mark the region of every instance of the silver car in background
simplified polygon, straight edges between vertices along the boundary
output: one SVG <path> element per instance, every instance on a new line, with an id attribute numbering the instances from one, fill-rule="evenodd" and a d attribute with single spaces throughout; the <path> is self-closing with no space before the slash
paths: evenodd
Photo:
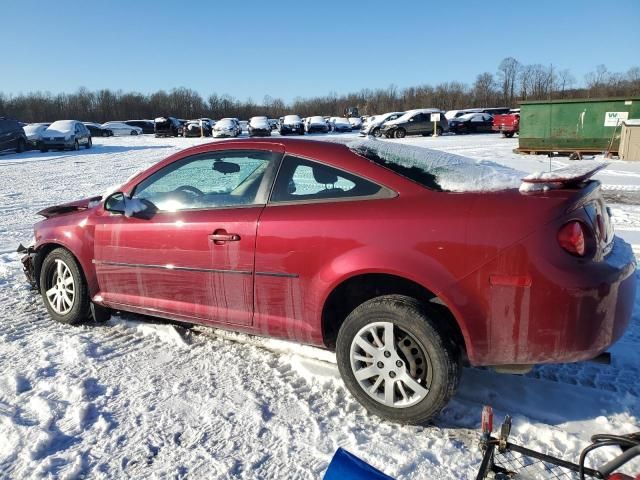
<path id="1" fill-rule="evenodd" d="M 360 135 L 365 135 L 363 136 L 372 135 L 379 138 L 382 135 L 381 128 L 385 122 L 394 120 L 402 116 L 406 112 L 389 112 L 383 114 L 370 117 L 364 122 L 360 131 Z"/>

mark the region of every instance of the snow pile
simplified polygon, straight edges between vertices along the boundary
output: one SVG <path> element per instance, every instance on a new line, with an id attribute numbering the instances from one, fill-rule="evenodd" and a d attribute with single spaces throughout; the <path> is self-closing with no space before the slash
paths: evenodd
<path id="1" fill-rule="evenodd" d="M 518 188 L 525 173 L 490 161 L 482 160 L 478 161 L 469 158 L 436 150 L 371 139 L 363 139 L 347 142 L 346 146 L 356 153 L 370 159 L 381 159 L 383 164 L 394 164 L 411 169 L 417 168 L 434 177 L 434 180 L 442 190 L 454 192 L 487 192 Z"/>

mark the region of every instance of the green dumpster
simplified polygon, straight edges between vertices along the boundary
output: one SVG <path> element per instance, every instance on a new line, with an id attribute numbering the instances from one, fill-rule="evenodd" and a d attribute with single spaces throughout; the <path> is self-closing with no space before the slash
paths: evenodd
<path id="1" fill-rule="evenodd" d="M 524 153 L 534 153 L 563 152 L 576 154 L 609 152 L 617 153 L 619 145 L 622 121 L 640 118 L 640 97 L 624 98 L 576 99 L 545 101 L 526 101 L 520 102 L 521 111 L 520 116 L 519 147 L 517 151 Z"/>

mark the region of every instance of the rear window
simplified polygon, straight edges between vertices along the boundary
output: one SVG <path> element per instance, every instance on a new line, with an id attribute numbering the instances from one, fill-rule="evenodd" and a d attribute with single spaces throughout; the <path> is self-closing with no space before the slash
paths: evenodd
<path id="1" fill-rule="evenodd" d="M 486 192 L 518 188 L 525 173 L 490 161 L 469 159 L 465 157 L 436 150 L 376 140 L 360 140 L 350 141 L 345 145 L 353 152 L 373 162 L 391 170 L 429 189 L 437 191 L 464 192 Z"/>

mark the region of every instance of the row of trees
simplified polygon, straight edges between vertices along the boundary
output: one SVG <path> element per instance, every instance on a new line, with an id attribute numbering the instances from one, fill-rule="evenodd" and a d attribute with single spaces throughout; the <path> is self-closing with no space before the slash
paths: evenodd
<path id="1" fill-rule="evenodd" d="M 476 107 L 515 106 L 521 100 L 631 96 L 640 94 L 640 68 L 634 67 L 623 73 L 610 72 L 603 64 L 585 76 L 583 87 L 576 88 L 576 81 L 569 70 L 536 64 L 524 65 L 511 56 L 500 62 L 496 73 L 486 72 L 479 74 L 471 85 L 455 81 L 400 89 L 392 85 L 385 89 L 364 89 L 359 92 L 340 95 L 332 93 L 326 96 L 309 98 L 295 98 L 289 105 L 281 99 L 265 96 L 262 102 L 256 103 L 251 98 L 240 100 L 227 95 L 212 94 L 206 100 L 196 91 L 185 88 L 175 88 L 168 92 L 163 90 L 150 94 L 107 90 L 90 91 L 83 87 L 71 94 L 52 94 L 48 92 L 35 92 L 13 96 L 0 93 L 0 116 L 13 117 L 27 122 L 50 121 L 62 118 L 69 118 L 100 122 L 140 118 L 153 118 L 159 115 L 171 115 L 181 118 L 209 117 L 216 119 L 227 117 L 248 118 L 254 115 L 265 115 L 276 118 L 292 112 L 305 116 L 317 114 L 328 115 L 342 115 L 347 107 L 357 106 L 362 114 L 373 114 L 390 111 L 404 111 L 412 108 L 435 107 L 445 110 Z"/>

